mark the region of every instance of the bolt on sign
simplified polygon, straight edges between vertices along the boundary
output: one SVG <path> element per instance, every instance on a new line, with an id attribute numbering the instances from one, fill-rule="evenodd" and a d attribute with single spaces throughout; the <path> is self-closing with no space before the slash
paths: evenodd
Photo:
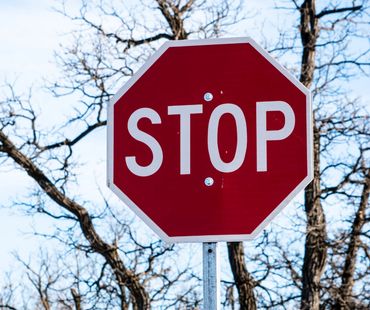
<path id="1" fill-rule="evenodd" d="M 310 92 L 251 38 L 229 38 L 225 39 L 175 41 L 167 41 L 118 92 L 110 103 L 108 114 L 108 185 L 132 210 L 164 240 L 170 242 L 204 242 L 249 240 L 256 236 L 312 179 L 312 120 Z"/>

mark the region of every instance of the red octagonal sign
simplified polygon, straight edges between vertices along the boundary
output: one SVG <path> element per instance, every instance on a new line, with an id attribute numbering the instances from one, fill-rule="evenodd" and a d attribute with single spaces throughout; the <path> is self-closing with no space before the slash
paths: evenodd
<path id="1" fill-rule="evenodd" d="M 176 41 L 166 42 L 153 56 L 119 91 L 110 104 L 108 120 L 108 186 L 145 222 L 165 240 L 171 242 L 194 241 L 231 241 L 251 239 L 301 190 L 308 184 L 312 177 L 311 109 L 309 91 L 281 66 L 264 50 L 249 38 Z"/>

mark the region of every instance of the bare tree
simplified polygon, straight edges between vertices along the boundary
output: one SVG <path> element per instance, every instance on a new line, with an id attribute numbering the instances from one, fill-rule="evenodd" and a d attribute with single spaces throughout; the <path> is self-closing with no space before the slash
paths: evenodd
<path id="1" fill-rule="evenodd" d="M 321 277 L 325 269 L 328 247 L 327 225 L 321 201 L 329 191 L 333 194 L 341 195 L 340 190 L 350 180 L 350 176 L 356 173 L 359 168 L 357 164 L 347 163 L 351 167 L 336 186 L 321 188 L 324 181 L 322 171 L 329 168 L 332 164 L 322 167 L 321 159 L 329 149 L 329 145 L 341 136 L 360 135 L 368 135 L 368 128 L 361 131 L 364 118 L 359 113 L 342 110 L 338 107 L 336 112 L 328 114 L 324 111 L 326 102 L 319 102 L 315 112 L 314 135 L 314 180 L 307 188 L 305 192 L 305 209 L 307 216 L 307 224 L 304 261 L 302 268 L 302 286 L 301 309 L 319 309 L 322 292 Z M 300 13 L 300 31 L 303 50 L 302 55 L 300 80 L 305 86 L 310 87 L 315 83 L 314 93 L 319 100 L 328 98 L 325 94 L 331 83 L 335 83 L 336 79 L 347 77 L 349 73 L 348 64 L 364 69 L 369 66 L 368 57 L 368 49 L 361 51 L 355 56 L 347 56 L 345 50 L 347 39 L 353 35 L 351 27 L 356 24 L 356 18 L 360 18 L 365 14 L 367 9 L 365 3 L 353 3 L 338 5 L 330 3 L 319 12 L 316 11 L 316 1 L 303 1 L 300 7 L 294 2 Z M 328 59 L 317 54 L 319 48 L 332 49 L 334 54 Z M 338 35 L 334 34 L 327 35 L 325 31 L 333 32 L 342 30 Z M 362 159 L 364 155 L 361 151 L 358 160 Z M 319 41 L 319 35 L 324 38 Z M 340 62 L 335 59 L 341 57 Z"/>
<path id="2" fill-rule="evenodd" d="M 0 101 L 0 158 L 2 163 L 23 170 L 38 187 L 27 200 L 19 203 L 28 213 L 46 215 L 58 225 L 57 234 L 48 237 L 58 241 L 67 252 L 82 255 L 72 263 L 69 255 L 61 256 L 66 264 L 77 267 L 65 273 L 51 272 L 48 260 L 41 260 L 37 266 L 23 260 L 31 289 L 38 291 L 38 304 L 46 310 L 64 306 L 68 309 L 103 308 L 132 309 L 147 309 L 151 307 L 197 309 L 201 304 L 199 275 L 187 265 L 179 266 L 176 261 L 180 248 L 139 237 L 127 214 L 116 211 L 115 204 L 104 198 L 99 204 L 82 200 L 74 192 L 78 175 L 78 146 L 106 126 L 106 105 L 119 86 L 128 79 L 163 41 L 213 37 L 225 34 L 228 26 L 239 21 L 240 4 L 230 1 L 194 1 L 150 0 L 123 4 L 109 1 L 83 1 L 79 11 L 74 13 L 65 1 L 56 10 L 77 25 L 72 44 L 62 47 L 55 56 L 64 76 L 56 82 L 48 81 L 48 89 L 57 97 L 73 98 L 73 114 L 56 128 L 41 128 L 38 113 L 30 95 L 19 96 L 12 85 L 5 86 L 6 95 Z M 358 102 L 346 95 L 348 79 L 367 74 L 370 62 L 367 41 L 369 9 L 367 1 L 333 1 L 317 4 L 315 0 L 277 2 L 284 9 L 297 15 L 297 27 L 286 25 L 292 35 L 281 34 L 277 45 L 266 47 L 277 56 L 295 58 L 297 76 L 304 85 L 312 90 L 314 101 L 314 180 L 306 189 L 302 209 L 290 228 L 273 226 L 254 242 L 255 250 L 245 250 L 243 243 L 229 243 L 227 252 L 233 281 L 225 282 L 227 287 L 225 307 L 245 309 L 267 308 L 272 309 L 317 309 L 328 307 L 339 309 L 366 309 L 369 305 L 369 221 L 369 133 L 368 110 L 360 108 Z M 8 285 L 0 295 L 0 307 L 15 310 L 20 303 L 13 293 L 19 288 Z M 333 224 L 330 204 L 348 210 L 345 218 Z M 362 41 L 358 48 L 351 48 L 350 40 Z M 64 286 L 59 284 L 61 278 L 68 279 Z"/>
<path id="3" fill-rule="evenodd" d="M 314 98 L 314 126 L 313 139 L 314 178 L 305 191 L 304 209 L 306 216 L 304 255 L 289 253 L 289 244 L 277 238 L 271 238 L 260 253 L 260 258 L 248 254 L 248 265 L 259 262 L 265 266 L 266 271 L 270 271 L 267 281 L 276 283 L 274 288 L 254 280 L 256 272 L 247 273 L 246 268 L 239 268 L 234 278 L 236 284 L 240 278 L 244 279 L 243 285 L 237 284 L 241 309 L 247 309 L 242 304 L 254 294 L 265 296 L 263 301 L 257 298 L 259 306 L 268 308 L 297 306 L 298 299 L 301 309 L 319 309 L 322 305 L 339 299 L 334 295 L 348 295 L 346 306 L 340 306 L 344 309 L 353 307 L 352 293 L 343 292 L 348 288 L 352 290 L 353 286 L 346 284 L 350 279 L 354 269 L 366 268 L 366 254 L 362 257 L 365 261 L 360 265 L 353 252 L 357 252 L 361 232 L 366 222 L 358 217 L 367 207 L 367 203 L 358 202 L 358 210 L 353 218 L 352 229 L 339 239 L 349 246 L 344 246 L 346 259 L 344 264 L 339 263 L 338 258 L 332 251 L 337 251 L 331 247 L 340 245 L 330 241 L 337 227 L 330 227 L 329 235 L 324 204 L 334 199 L 342 202 L 343 196 L 349 197 L 347 204 L 356 205 L 350 192 L 358 189 L 358 185 L 367 183 L 364 171 L 369 165 L 366 156 L 368 147 L 364 143 L 369 136 L 369 129 L 366 125 L 368 111 L 362 109 L 354 102 L 350 102 L 340 84 L 357 74 L 367 74 L 370 63 L 369 56 L 369 45 L 363 42 L 361 49 L 353 51 L 347 42 L 355 38 L 366 43 L 366 36 L 363 32 L 368 24 L 365 18 L 369 16 L 369 9 L 367 1 L 330 1 L 317 8 L 315 0 L 297 1 L 287 2 L 281 1 L 277 3 L 278 9 L 291 13 L 298 13 L 299 21 L 292 34 L 281 34 L 276 46 L 268 44 L 267 48 L 282 57 L 288 54 L 292 58 L 300 58 L 296 70 L 299 74 L 299 80 L 308 88 L 312 90 Z M 338 152 L 343 139 L 355 147 L 360 144 L 356 157 L 352 161 L 351 154 L 347 154 L 341 158 L 335 158 L 332 152 Z M 341 271 L 341 284 L 339 289 L 332 273 L 334 268 Z M 254 282 L 258 284 L 246 297 L 246 292 L 239 292 L 246 286 L 252 286 Z M 289 233 L 302 234 L 299 227 L 293 228 Z M 330 282 L 324 273 L 330 264 Z M 301 238 L 290 238 L 292 244 L 300 243 Z M 364 278 L 358 277 L 358 284 L 364 287 L 365 283 Z M 231 257 L 230 264 L 234 272 L 235 259 Z M 341 170 L 341 177 L 333 176 Z M 362 175 L 361 180 L 352 181 Z M 276 270 L 284 270 L 276 275 Z M 365 249 L 368 244 L 361 243 Z M 360 167 L 359 162 L 366 163 Z M 296 225 L 304 225 L 302 221 Z M 238 261 L 243 261 L 239 256 Z M 275 248 L 276 252 L 270 249 Z"/>
<path id="4" fill-rule="evenodd" d="M 322 120 L 316 113 L 314 127 L 314 179 L 305 191 L 305 209 L 307 216 L 307 224 L 304 263 L 302 267 L 302 288 L 301 309 L 319 309 L 320 305 L 320 280 L 324 271 L 327 255 L 327 226 L 321 200 L 322 191 L 321 186 L 321 165 L 320 163 L 322 136 L 321 125 L 326 120 Z M 319 12 L 316 12 L 316 5 L 315 1 L 304 1 L 298 8 L 301 16 L 300 23 L 300 31 L 303 50 L 302 54 L 301 71 L 300 80 L 306 87 L 310 88 L 314 80 L 314 76 L 316 67 L 316 50 L 319 44 L 318 40 L 323 22 L 320 21 L 332 15 L 338 15 L 330 22 L 334 28 L 336 23 L 344 22 L 350 23 L 357 14 L 365 9 L 362 5 L 357 5 L 353 3 L 348 6 L 338 6 L 334 4 L 330 4 Z M 336 41 L 328 41 L 321 44 L 327 48 Z M 348 29 L 346 31 L 342 40 L 350 34 Z M 335 65 L 332 60 L 328 64 L 329 67 Z"/>
<path id="5" fill-rule="evenodd" d="M 14 163 L 16 167 L 22 169 L 38 186 L 31 202 L 20 204 L 31 212 L 41 213 L 69 227 L 54 237 L 68 247 L 90 255 L 94 253 L 99 255 L 95 261 L 101 266 L 94 286 L 96 295 L 109 293 L 113 300 L 109 304 L 120 309 L 149 309 L 152 304 L 160 303 L 165 307 L 196 307 L 200 301 L 195 291 L 199 281 L 188 268 L 161 262 L 162 257 L 174 251 L 172 246 L 166 246 L 160 241 L 141 241 L 133 232 L 114 212 L 114 208 L 107 202 L 96 215 L 90 205 L 74 197 L 71 189 L 77 176 L 73 170 L 76 166 L 76 146 L 87 137 L 106 125 L 105 109 L 108 101 L 119 85 L 137 69 L 161 41 L 185 39 L 189 37 L 205 37 L 219 35 L 224 23 L 233 23 L 237 17 L 237 9 L 225 1 L 216 1 L 212 3 L 189 1 L 158 0 L 147 3 L 137 3 L 139 8 L 117 8 L 110 2 L 99 1 L 95 3 L 84 1 L 77 15 L 70 14 L 67 1 L 62 4 L 58 11 L 81 27 L 73 35 L 76 41 L 55 56 L 65 75 L 61 82 L 49 84 L 49 89 L 58 97 L 73 94 L 81 99 L 73 108 L 77 112 L 57 129 L 41 129 L 31 96 L 22 97 L 16 94 L 12 85 L 6 86 L 7 96 L 1 100 L 0 135 L 0 154 L 2 161 L 8 164 Z M 24 264 L 28 271 L 29 279 L 38 292 L 40 301 L 44 309 L 52 309 L 49 289 L 54 281 L 41 282 L 44 275 L 31 269 L 30 264 Z M 98 222 L 109 217 L 113 218 L 117 225 L 125 227 L 121 238 L 100 232 Z M 69 293 L 69 307 L 81 308 L 84 301 L 84 295 L 75 286 L 71 286 Z M 176 285 L 184 289 L 176 293 L 171 290 Z M 149 22 L 142 19 L 143 15 L 147 17 L 154 18 Z M 101 286 L 109 278 L 110 284 Z M 93 14 L 93 10 L 99 14 L 100 18 Z M 43 261 L 40 268 L 47 265 Z M 203 16 L 199 21 L 196 16 Z"/>
<path id="6" fill-rule="evenodd" d="M 355 181 L 363 184 L 360 201 L 352 223 L 350 232 L 346 239 L 350 239 L 347 242 L 347 247 L 344 254 L 345 256 L 344 262 L 339 271 L 340 284 L 336 293 L 333 294 L 334 300 L 334 304 L 333 308 L 338 309 L 365 308 L 369 307 L 369 303 L 365 304 L 365 300 L 361 301 L 364 297 L 368 300 L 369 292 L 361 292 L 361 294 L 357 295 L 354 290 L 355 282 L 369 276 L 369 271 L 367 270 L 356 275 L 356 268 L 358 252 L 363 248 L 368 259 L 369 259 L 368 252 L 369 246 L 361 241 L 361 234 L 362 236 L 364 226 L 369 222 L 366 218 L 366 210 L 369 205 L 370 181 L 369 167 L 363 169 L 363 179 L 357 180 Z M 366 297 L 361 295 L 366 295 Z"/>

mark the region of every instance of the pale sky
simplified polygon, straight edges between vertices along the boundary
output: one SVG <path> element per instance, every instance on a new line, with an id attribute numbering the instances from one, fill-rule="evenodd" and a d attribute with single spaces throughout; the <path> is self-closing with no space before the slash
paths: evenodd
<path id="1" fill-rule="evenodd" d="M 53 59 L 53 51 L 57 48 L 60 41 L 60 35 L 65 29 L 65 20 L 49 8 L 53 1 L 43 0 L 32 1 L 24 0 L 0 1 L 0 86 L 6 82 L 15 83 L 17 89 L 20 93 L 25 92 L 26 94 L 32 85 L 36 100 L 50 100 L 50 96 L 40 89 L 42 79 L 56 73 L 55 67 L 52 63 Z M 25 255 L 32 249 L 36 248 L 42 243 L 40 239 L 33 238 L 23 233 L 32 231 L 32 227 L 42 225 L 47 227 L 47 222 L 33 219 L 29 217 L 20 215 L 18 211 L 0 207 L 0 242 L 1 246 L 0 259 L 0 271 L 6 270 L 13 260 L 11 252 L 16 250 Z M 9 201 L 27 191 L 34 183 L 21 171 L 9 171 L 0 173 L 0 205 L 8 205 Z"/>

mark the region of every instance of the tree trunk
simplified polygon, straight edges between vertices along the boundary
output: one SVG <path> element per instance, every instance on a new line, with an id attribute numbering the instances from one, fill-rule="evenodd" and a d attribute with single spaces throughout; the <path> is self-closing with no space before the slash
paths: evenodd
<path id="1" fill-rule="evenodd" d="M 319 198 L 320 194 L 319 147 L 320 148 L 319 142 L 320 140 L 317 128 L 314 128 L 314 180 L 309 184 L 305 190 L 305 208 L 307 220 L 305 247 L 304 262 L 302 270 L 302 284 L 301 309 L 307 309 L 318 310 L 320 305 L 320 279 L 325 267 L 327 252 L 327 246 L 326 241 L 327 237 L 326 228 L 326 222 L 324 212 Z"/>
<path id="2" fill-rule="evenodd" d="M 326 239 L 327 239 L 325 215 L 320 200 L 320 133 L 314 121 L 313 145 L 314 174 L 314 180 L 305 188 L 305 209 L 307 220 L 304 261 L 302 272 L 302 280 L 301 309 L 307 309 L 318 310 L 320 305 L 320 279 L 324 270 L 326 261 L 327 251 Z M 319 35 L 318 19 L 316 15 L 315 0 L 305 0 L 300 7 L 301 20 L 300 18 L 300 28 L 301 40 L 303 48 L 302 54 L 301 73 L 300 80 L 307 88 L 311 87 L 314 77 L 316 46 L 317 39 Z"/>
<path id="3" fill-rule="evenodd" d="M 238 291 L 240 310 L 257 310 L 256 299 L 254 293 L 254 283 L 253 279 L 247 270 L 244 253 L 243 242 L 230 242 L 227 244 L 228 248 L 228 254 L 231 267 L 234 279 Z"/>

